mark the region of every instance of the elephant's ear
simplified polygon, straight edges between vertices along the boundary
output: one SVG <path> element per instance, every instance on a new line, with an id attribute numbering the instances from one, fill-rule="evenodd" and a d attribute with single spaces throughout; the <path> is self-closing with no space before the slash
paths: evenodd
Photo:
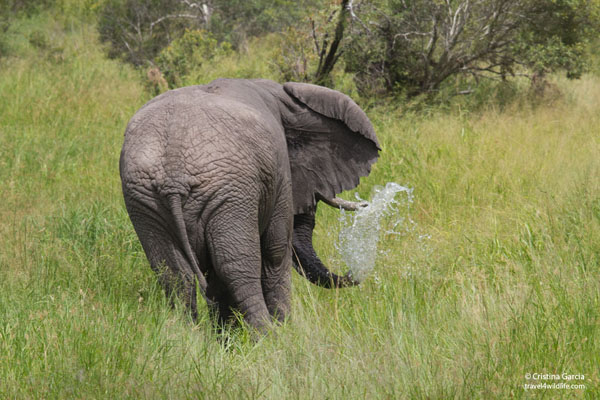
<path id="1" fill-rule="evenodd" d="M 344 94 L 337 91 L 316 85 L 300 83 L 286 83 L 283 87 L 286 93 L 296 100 L 299 106 L 298 111 L 284 121 L 292 175 L 294 210 L 296 214 L 306 212 L 315 206 L 317 194 L 330 199 L 342 191 L 351 189 L 357 186 L 361 177 L 369 174 L 371 166 L 378 158 L 379 144 L 373 127 L 367 116 L 354 101 Z"/>

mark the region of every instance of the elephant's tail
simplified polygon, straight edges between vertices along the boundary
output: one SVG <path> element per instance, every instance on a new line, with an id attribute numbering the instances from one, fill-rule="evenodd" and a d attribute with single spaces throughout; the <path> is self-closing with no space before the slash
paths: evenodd
<path id="1" fill-rule="evenodd" d="M 206 279 L 200 270 L 197 258 L 193 252 L 190 245 L 184 220 L 180 194 L 173 193 L 167 195 L 169 206 L 174 220 L 178 238 L 194 274 L 195 275 L 201 290 L 202 295 L 205 296 L 207 285 Z"/>

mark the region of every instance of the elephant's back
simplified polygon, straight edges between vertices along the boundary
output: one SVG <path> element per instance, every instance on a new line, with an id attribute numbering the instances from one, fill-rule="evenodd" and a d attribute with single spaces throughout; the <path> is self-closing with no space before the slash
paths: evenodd
<path id="1" fill-rule="evenodd" d="M 123 181 L 134 180 L 151 186 L 153 190 L 165 192 L 189 192 L 195 187 L 200 187 L 204 190 L 219 190 L 222 182 L 227 182 L 251 185 L 255 181 L 268 182 L 274 179 L 273 174 L 279 170 L 286 147 L 283 129 L 270 121 L 258 111 L 247 105 L 229 98 L 205 92 L 203 86 L 193 86 L 167 92 L 155 98 L 142 107 L 131 120 L 127 128 L 121 158 L 121 174 Z"/>
<path id="2" fill-rule="evenodd" d="M 285 145 L 283 127 L 275 122 L 273 116 L 267 115 L 261 110 L 236 99 L 207 92 L 205 86 L 191 86 L 169 91 L 154 98 L 144 105 L 131 119 L 126 130 L 125 141 L 135 141 L 138 149 L 146 143 L 158 148 L 166 148 L 180 145 L 189 148 L 205 148 L 209 150 L 217 150 L 221 155 L 225 152 L 237 153 L 242 152 L 256 153 L 256 145 L 278 144 Z"/>

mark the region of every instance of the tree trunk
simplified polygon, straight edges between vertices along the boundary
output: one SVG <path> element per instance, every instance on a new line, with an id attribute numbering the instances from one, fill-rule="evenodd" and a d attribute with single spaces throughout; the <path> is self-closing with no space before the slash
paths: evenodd
<path id="1" fill-rule="evenodd" d="M 319 64 L 318 68 L 315 74 L 315 83 L 321 85 L 326 85 L 330 74 L 338 59 L 341 53 L 339 53 L 339 47 L 343 38 L 346 22 L 346 18 L 349 12 L 348 5 L 349 0 L 343 0 L 341 4 L 341 8 L 335 32 L 335 35 L 323 62 Z"/>

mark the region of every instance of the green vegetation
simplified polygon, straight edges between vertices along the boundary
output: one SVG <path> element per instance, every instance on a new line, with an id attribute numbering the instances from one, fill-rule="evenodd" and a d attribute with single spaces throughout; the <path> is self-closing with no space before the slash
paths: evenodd
<path id="1" fill-rule="evenodd" d="M 171 87 L 181 87 L 183 78 L 190 75 L 193 71 L 200 68 L 203 63 L 214 63 L 215 58 L 226 56 L 231 53 L 231 47 L 228 42 L 218 43 L 209 32 L 205 31 L 196 30 L 194 31 L 188 31 L 180 38 L 174 40 L 169 46 L 162 50 L 157 59 L 157 64 L 161 72 Z"/>
<path id="2" fill-rule="evenodd" d="M 34 399 L 95 398 L 317 399 L 408 398 L 598 398 L 600 394 L 600 159 L 600 77 L 586 73 L 576 82 L 554 75 L 546 98 L 535 97 L 524 84 L 489 85 L 471 96 L 456 97 L 442 106 L 379 104 L 367 110 L 383 147 L 379 162 L 357 190 L 366 199 L 373 186 L 394 181 L 414 188 L 414 201 L 409 212 L 416 227 L 402 235 L 382 234 L 375 276 L 357 288 L 331 291 L 314 287 L 294 273 L 291 319 L 255 343 L 242 328 L 232 332 L 229 340 L 219 342 L 204 308 L 195 326 L 180 309 L 171 309 L 147 262 L 124 209 L 118 173 L 118 157 L 127 120 L 153 95 L 143 87 L 141 72 L 106 57 L 90 14 L 65 0 L 59 4 L 62 17 L 44 12 L 16 18 L 2 36 L 4 58 L 0 59 L 0 375 L 0 398 Z M 184 84 L 208 81 L 219 76 L 279 78 L 272 64 L 275 38 L 247 42 L 249 51 L 225 55 L 216 63 L 203 63 Z M 323 207 L 319 212 L 315 244 L 324 261 L 334 269 L 345 270 L 334 248 L 338 212 Z M 584 374 L 586 379 L 567 382 L 586 385 L 586 390 L 523 390 L 523 384 L 556 382 L 525 380 L 526 373 Z M 334 85 L 352 93 L 352 77 L 337 71 Z"/>
<path id="3" fill-rule="evenodd" d="M 463 90 L 478 84 L 478 78 L 500 78 L 504 80 L 517 75 L 529 75 L 538 80 L 547 73 L 555 71 L 566 71 L 568 77 L 577 79 L 588 66 L 589 58 L 585 51 L 586 44 L 600 33 L 600 3 L 586 0 L 486 0 L 476 1 L 464 0 L 442 1 L 418 0 L 376 0 L 362 3 L 360 14 L 370 25 L 354 24 L 346 54 L 347 70 L 356 73 L 355 80 L 362 92 L 369 94 L 384 92 L 405 95 L 410 97 L 422 94 L 433 95 L 445 87 L 448 79 L 457 76 L 465 80 L 458 89 Z"/>
<path id="4" fill-rule="evenodd" d="M 454 95 L 470 93 L 485 80 L 509 80 L 526 75 L 539 90 L 545 87 L 547 74 L 561 70 L 569 78 L 578 78 L 590 68 L 589 48 L 600 33 L 600 3 L 588 0 L 458 0 L 438 1 L 422 0 L 330 1 L 305 0 L 298 2 L 283 0 L 268 2 L 261 0 L 168 1 L 162 0 L 105 0 L 100 3 L 98 29 L 110 57 L 118 57 L 137 66 L 160 66 L 152 75 L 172 73 L 172 62 L 163 70 L 165 48 L 179 62 L 186 65 L 185 71 L 177 71 L 177 79 L 167 77 L 168 84 L 174 89 L 185 79 L 179 74 L 193 74 L 193 66 L 211 60 L 218 45 L 242 51 L 247 50 L 248 38 L 264 38 L 271 32 L 280 38 L 274 47 L 281 52 L 274 62 L 282 80 L 306 81 L 335 88 L 336 69 L 350 73 L 356 90 L 364 97 L 394 96 L 398 98 L 425 95 L 429 102 L 441 92 Z M 183 33 L 203 31 L 202 43 L 193 51 L 180 51 L 197 39 Z"/>
<path id="5" fill-rule="evenodd" d="M 98 26 L 101 40 L 108 44 L 108 54 L 112 57 L 119 57 L 128 62 L 138 66 L 152 63 L 161 50 L 175 40 L 183 35 L 186 30 L 206 30 L 220 42 L 232 43 L 237 49 L 244 46 L 247 38 L 259 36 L 271 32 L 277 32 L 304 17 L 306 9 L 315 5 L 315 0 L 294 1 L 290 0 L 223 0 L 201 1 L 181 0 L 177 1 L 167 0 L 101 0 L 96 2 L 100 11 Z"/>

